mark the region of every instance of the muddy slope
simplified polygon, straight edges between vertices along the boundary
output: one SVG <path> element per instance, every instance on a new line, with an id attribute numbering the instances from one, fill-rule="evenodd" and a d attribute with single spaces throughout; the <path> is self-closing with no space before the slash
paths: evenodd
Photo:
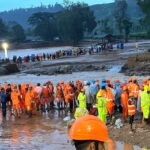
<path id="1" fill-rule="evenodd" d="M 149 76 L 150 74 L 150 52 L 146 52 L 146 53 L 134 56 L 135 57 L 129 57 L 127 62 L 122 68 L 121 72 L 124 73 L 125 73 L 125 75 L 131 76 L 135 75 L 140 76 L 144 75 L 142 76 Z"/>

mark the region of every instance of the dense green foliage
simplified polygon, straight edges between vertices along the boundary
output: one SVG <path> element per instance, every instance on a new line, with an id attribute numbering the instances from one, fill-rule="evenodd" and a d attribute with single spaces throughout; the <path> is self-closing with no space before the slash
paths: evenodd
<path id="1" fill-rule="evenodd" d="M 35 35 L 40 37 L 45 40 L 52 40 L 56 37 L 58 36 L 59 38 L 63 40 L 67 40 L 71 41 L 76 42 L 80 41 L 83 37 L 85 32 L 90 32 L 94 29 L 96 25 L 95 18 L 93 12 L 89 9 L 88 5 L 79 3 L 71 3 L 65 7 L 64 11 L 58 13 L 52 14 L 47 12 L 45 13 L 38 13 L 34 14 L 30 17 L 28 21 L 32 25 Z"/>
<path id="2" fill-rule="evenodd" d="M 14 42 L 24 42 L 26 38 L 26 37 L 23 27 L 19 24 L 15 22 L 8 22 L 10 23 L 6 25 L 6 23 L 4 23 L 4 22 L 0 17 L 0 40 L 10 40 Z"/>
<path id="3" fill-rule="evenodd" d="M 140 6 L 145 14 L 145 18 L 141 20 L 141 24 L 145 25 L 147 29 L 147 34 L 149 38 L 150 36 L 150 0 L 138 0 L 138 2 Z"/>
<path id="4" fill-rule="evenodd" d="M 119 30 L 120 34 L 122 34 L 122 32 L 125 36 L 125 41 L 128 42 L 128 37 L 130 33 L 132 26 L 132 22 L 130 21 L 130 17 L 127 13 L 128 5 L 126 1 L 127 0 L 123 0 L 119 1 L 121 0 L 116 0 L 115 3 L 116 3 L 116 7 L 115 7 L 116 9 L 114 10 L 114 14 L 116 22 L 117 27 Z"/>
<path id="5" fill-rule="evenodd" d="M 0 38 L 5 37 L 7 34 L 7 27 L 1 18 L 0 19 Z"/>
<path id="6" fill-rule="evenodd" d="M 80 41 L 83 37 L 85 32 L 91 32 L 96 26 L 95 18 L 93 13 L 86 4 L 76 3 L 78 4 L 72 4 L 66 7 L 64 11 L 61 13 L 59 13 L 57 17 L 58 21 L 58 27 L 59 35 L 62 39 L 66 40 L 70 40 L 76 42 Z"/>
<path id="7" fill-rule="evenodd" d="M 128 6 L 126 0 L 122 0 L 120 1 L 116 0 L 115 4 L 116 2 L 116 4 L 114 12 L 114 16 L 116 21 L 117 27 L 119 29 L 120 35 L 123 31 L 123 23 L 126 18 L 127 20 L 127 8 Z"/>
<path id="8" fill-rule="evenodd" d="M 16 23 L 16 24 L 11 27 L 11 34 L 10 32 L 12 40 L 15 42 L 24 42 L 26 38 L 26 37 L 23 27 L 19 24 Z"/>
<path id="9" fill-rule="evenodd" d="M 56 20 L 54 16 L 55 15 L 47 12 L 38 12 L 40 13 L 36 13 L 32 15 L 29 19 L 29 23 L 33 26 L 33 31 L 35 36 L 39 36 L 40 37 L 44 40 L 53 40 L 56 35 L 57 37 L 57 29 Z"/>

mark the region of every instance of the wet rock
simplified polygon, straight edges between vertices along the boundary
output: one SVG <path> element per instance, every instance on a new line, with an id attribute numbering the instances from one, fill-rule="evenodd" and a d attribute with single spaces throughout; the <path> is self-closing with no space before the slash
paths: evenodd
<path id="1" fill-rule="evenodd" d="M 19 72 L 18 66 L 17 65 L 13 63 L 14 64 L 8 63 L 6 64 L 1 64 L 0 69 L 0 75 L 6 75 Z"/>
<path id="2" fill-rule="evenodd" d="M 124 73 L 129 76 L 135 76 L 133 75 L 139 76 L 143 76 L 143 75 L 145 76 L 150 75 L 150 53 L 143 53 L 145 54 L 141 54 L 134 57 L 130 57 L 125 65 L 122 67 L 121 72 Z"/>
<path id="3" fill-rule="evenodd" d="M 25 72 L 23 73 L 34 74 L 39 75 L 37 74 L 49 75 L 64 74 L 71 74 L 72 72 L 91 71 L 103 70 L 99 64 L 75 64 L 61 65 L 59 64 L 58 66 L 54 65 L 56 66 L 49 65 L 49 66 L 47 65 L 41 66 L 38 68 L 30 68 L 30 70 L 23 71 Z"/>
<path id="4" fill-rule="evenodd" d="M 72 73 L 72 67 L 68 65 L 64 65 L 66 66 L 61 66 L 58 72 L 58 73 L 62 74 L 60 73 L 64 74 L 68 73 Z"/>
<path id="5" fill-rule="evenodd" d="M 15 64 L 7 64 L 3 66 L 8 72 L 9 74 L 19 72 L 18 66 L 14 63 Z"/>
<path id="6" fill-rule="evenodd" d="M 7 70 L 3 67 L 0 67 L 0 75 L 4 75 L 7 74 Z"/>

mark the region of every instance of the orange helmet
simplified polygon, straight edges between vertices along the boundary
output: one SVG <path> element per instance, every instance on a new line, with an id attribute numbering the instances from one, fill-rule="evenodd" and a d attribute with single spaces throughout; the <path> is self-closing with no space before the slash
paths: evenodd
<path id="1" fill-rule="evenodd" d="M 131 82 L 132 80 L 132 78 L 130 78 L 129 77 L 128 82 Z"/>
<path id="2" fill-rule="evenodd" d="M 106 80 L 107 84 L 110 84 L 112 82 L 108 79 Z"/>
<path id="3" fill-rule="evenodd" d="M 138 79 L 136 77 L 132 77 L 132 81 L 134 81 Z"/>
<path id="4" fill-rule="evenodd" d="M 92 115 L 84 115 L 86 116 L 81 117 L 75 121 L 75 122 L 72 126 L 69 132 L 69 138 L 76 140 L 94 140 L 103 142 L 107 142 L 111 140 L 109 139 L 108 135 L 107 126 L 98 118 Z"/>
<path id="5" fill-rule="evenodd" d="M 126 91 L 128 89 L 127 86 L 123 86 L 123 91 Z"/>
<path id="6" fill-rule="evenodd" d="M 117 83 L 120 83 L 120 80 L 117 79 L 113 82 Z"/>

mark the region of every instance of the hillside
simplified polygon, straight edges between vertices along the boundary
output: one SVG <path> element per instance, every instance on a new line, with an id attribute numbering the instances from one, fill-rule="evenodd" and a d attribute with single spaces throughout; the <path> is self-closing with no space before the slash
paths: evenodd
<path id="1" fill-rule="evenodd" d="M 53 6 L 50 5 L 46 7 L 44 6 L 32 8 L 24 9 L 23 8 L 9 11 L 0 12 L 0 17 L 6 22 L 12 22 L 14 21 L 19 23 L 20 24 L 26 29 L 29 27 L 28 21 L 27 21 L 30 16 L 35 13 L 40 12 L 49 12 L 53 13 L 63 10 L 63 7 L 61 5 L 57 4 L 56 4 Z"/>
<path id="2" fill-rule="evenodd" d="M 91 6 L 91 10 L 93 10 L 97 20 L 105 19 L 107 17 L 113 17 L 113 12 L 115 7 L 115 3 L 111 3 L 107 4 L 99 4 Z M 134 20 L 139 20 L 140 18 L 144 16 L 144 15 L 137 3 L 136 0 L 127 0 L 128 6 L 128 12 L 127 12 L 128 14 L 131 18 L 131 20 L 136 21 Z"/>
<path id="3" fill-rule="evenodd" d="M 26 29 L 30 26 L 29 25 L 27 21 L 30 16 L 34 13 L 39 12 L 49 12 L 53 13 L 64 10 L 63 9 L 63 6 L 59 5 L 61 4 L 57 4 L 53 6 L 50 5 L 46 7 L 46 6 L 37 7 L 33 8 L 23 9 L 12 10 L 10 11 L 0 12 L 0 17 L 6 22 L 15 21 L 19 23 Z M 108 4 L 99 4 L 90 6 L 91 8 L 91 10 L 93 10 L 97 21 L 103 19 L 108 18 L 108 17 L 112 19 L 113 17 L 113 12 L 115 7 L 115 3 L 110 3 Z M 127 12 L 131 18 L 132 21 L 135 22 L 144 15 L 141 10 L 136 1 L 137 0 L 127 0 L 128 6 L 128 12 Z"/>

